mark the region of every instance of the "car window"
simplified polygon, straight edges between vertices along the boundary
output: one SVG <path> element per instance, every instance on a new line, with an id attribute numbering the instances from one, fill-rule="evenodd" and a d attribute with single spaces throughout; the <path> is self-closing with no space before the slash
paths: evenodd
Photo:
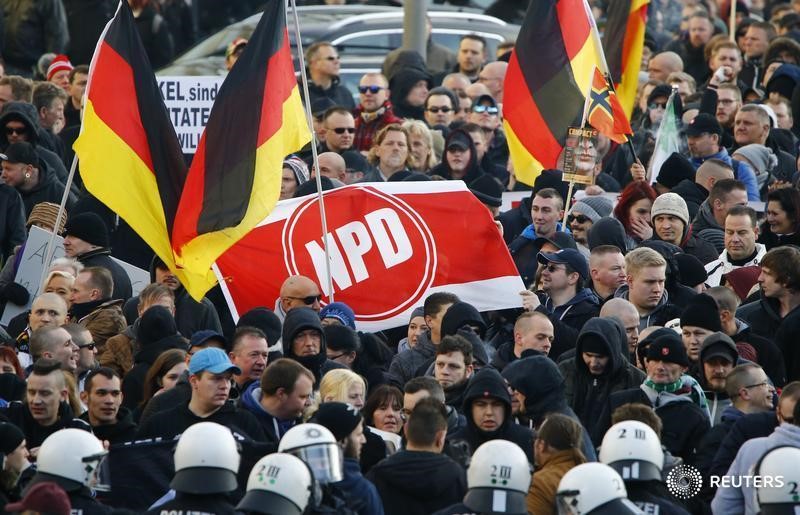
<path id="1" fill-rule="evenodd" d="M 468 33 L 477 34 L 483 37 L 487 43 L 487 55 L 494 56 L 498 44 L 505 39 L 500 35 L 492 33 L 470 31 L 458 29 L 450 29 L 434 28 L 432 37 L 435 42 L 444 46 L 456 52 L 459 46 L 461 38 Z"/>
<path id="2" fill-rule="evenodd" d="M 335 39 L 332 42 L 337 48 L 342 53 L 365 55 L 385 54 L 385 53 L 401 46 L 402 42 L 401 29 L 390 29 L 386 30 L 375 30 L 363 31 L 345 35 Z"/>

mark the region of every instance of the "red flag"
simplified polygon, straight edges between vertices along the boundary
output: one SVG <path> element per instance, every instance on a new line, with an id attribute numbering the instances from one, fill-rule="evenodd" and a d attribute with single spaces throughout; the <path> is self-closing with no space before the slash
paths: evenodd
<path id="1" fill-rule="evenodd" d="M 587 121 L 590 125 L 616 142 L 621 144 L 627 142 L 627 135 L 632 133 L 630 125 L 617 96 L 610 88 L 608 82 L 599 69 L 595 68 L 587 116 Z"/>
<path id="2" fill-rule="evenodd" d="M 332 280 L 336 301 L 344 302 L 354 309 L 359 329 L 374 331 L 407 324 L 411 311 L 422 304 L 426 296 L 437 291 L 451 291 L 481 311 L 521 306 L 518 294 L 524 286 L 490 213 L 459 180 L 433 183 L 418 182 L 355 185 L 324 192 L 330 247 Z M 237 313 L 277 301 L 281 284 L 291 274 L 307 275 L 321 287 L 323 303 L 330 302 L 317 196 L 281 201 L 266 219 L 216 261 Z"/>

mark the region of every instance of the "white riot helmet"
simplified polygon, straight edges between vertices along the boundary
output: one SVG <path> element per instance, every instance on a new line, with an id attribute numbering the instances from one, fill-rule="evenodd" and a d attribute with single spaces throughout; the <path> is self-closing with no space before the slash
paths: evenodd
<path id="1" fill-rule="evenodd" d="M 174 453 L 175 474 L 170 485 L 175 491 L 192 494 L 209 494 L 230 492 L 237 488 L 237 474 L 239 469 L 240 457 L 238 446 L 230 430 L 224 426 L 211 422 L 200 422 L 189 427 L 181 435 Z"/>
<path id="2" fill-rule="evenodd" d="M 781 515 L 786 514 L 795 515 L 800 509 L 800 465 L 800 448 L 789 446 L 782 446 L 771 449 L 760 459 L 755 468 L 755 475 L 759 477 L 761 481 L 757 489 L 757 501 L 762 515 Z M 765 482 L 770 479 L 769 485 Z"/>
<path id="3" fill-rule="evenodd" d="M 278 451 L 290 454 L 299 458 L 309 466 L 316 480 L 321 484 L 333 483 L 343 480 L 343 461 L 341 449 L 337 443 L 333 434 L 324 426 L 312 423 L 305 423 L 293 427 L 285 433 L 280 441 Z"/>
<path id="4" fill-rule="evenodd" d="M 556 494 L 556 501 L 559 515 L 641 515 L 642 513 L 634 504 L 627 499 L 627 492 L 623 480 L 615 470 L 605 464 L 593 462 L 579 465 L 569 470 L 561 479 Z"/>
<path id="5" fill-rule="evenodd" d="M 620 474 L 625 481 L 641 481 L 654 480 L 661 481 L 664 458 L 663 452 L 658 436 L 652 428 L 641 422 L 632 420 L 626 420 L 613 425 L 605 434 L 600 448 L 599 461 L 610 466 Z"/>
<path id="6" fill-rule="evenodd" d="M 107 452 L 104 448 L 102 442 L 90 432 L 79 429 L 71 428 L 56 431 L 44 440 L 38 452 L 36 481 L 54 481 L 66 491 L 73 491 L 85 487 L 93 488 L 99 490 L 108 490 L 108 486 L 100 483 L 100 469 Z"/>
<path id="7" fill-rule="evenodd" d="M 314 487 L 314 480 L 308 466 L 300 459 L 292 455 L 284 453 L 275 453 L 260 459 L 251 470 L 247 484 L 247 492 L 235 510 L 269 515 L 301 515 L 309 503 L 309 499 Z"/>
<path id="8" fill-rule="evenodd" d="M 470 510 L 482 513 L 490 513 L 527 514 L 526 497 L 531 483 L 531 469 L 525 453 L 515 444 L 505 440 L 492 440 L 480 445 L 473 455 L 467 473 L 468 491 L 463 501 Z"/>

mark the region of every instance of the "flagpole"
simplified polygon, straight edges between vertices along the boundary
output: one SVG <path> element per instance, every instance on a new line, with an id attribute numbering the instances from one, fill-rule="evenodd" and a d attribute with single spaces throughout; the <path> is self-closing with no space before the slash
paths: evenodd
<path id="1" fill-rule="evenodd" d="M 736 24 L 736 0 L 730 0 L 729 19 L 729 29 L 730 41 L 736 42 L 735 26 Z"/>
<path id="2" fill-rule="evenodd" d="M 334 302 L 334 293 L 332 281 L 327 224 L 318 158 L 316 134 L 314 130 L 310 102 L 310 97 L 304 57 L 304 52 L 300 32 L 299 20 L 297 12 L 296 0 L 291 0 L 291 4 L 294 21 L 295 40 L 300 67 L 305 103 L 305 108 L 306 120 L 312 137 L 311 141 L 312 161 L 315 172 L 315 177 L 317 188 L 317 193 L 321 219 L 323 244 L 325 256 L 325 263 L 326 267 L 328 296 L 330 302 Z"/>
<path id="3" fill-rule="evenodd" d="M 66 203 L 69 197 L 70 191 L 77 165 L 78 157 L 76 152 L 73 158 L 66 184 L 57 215 L 55 223 L 46 247 L 45 258 L 39 285 L 37 289 L 37 295 L 41 293 L 42 289 L 45 287 L 44 282 L 48 272 L 55 250 L 55 239 L 65 213 L 65 209 Z"/>

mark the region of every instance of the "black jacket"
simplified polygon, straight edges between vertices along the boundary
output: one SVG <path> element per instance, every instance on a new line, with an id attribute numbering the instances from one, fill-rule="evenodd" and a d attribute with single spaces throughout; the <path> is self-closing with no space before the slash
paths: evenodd
<path id="1" fill-rule="evenodd" d="M 471 455 L 481 445 L 487 441 L 497 439 L 507 440 L 518 445 L 526 454 L 529 461 L 533 464 L 533 433 L 527 428 L 516 424 L 512 419 L 511 400 L 507 387 L 502 377 L 495 369 L 485 368 L 476 373 L 470 380 L 464 395 L 463 410 L 467 422 L 465 427 L 450 438 L 452 442 L 463 440 L 468 444 Z M 486 431 L 477 426 L 472 415 L 472 405 L 475 400 L 488 397 L 495 398 L 503 402 L 506 408 L 504 418 L 501 424 L 494 431 Z"/>
<path id="2" fill-rule="evenodd" d="M 712 462 L 709 474 L 721 476 L 726 474 L 743 443 L 753 438 L 769 436 L 779 424 L 775 412 L 770 411 L 745 415 L 734 423 L 721 442 Z"/>
<path id="3" fill-rule="evenodd" d="M 144 397 L 145 379 L 148 371 L 160 354 L 167 350 L 174 349 L 187 349 L 186 342 L 180 335 L 171 332 L 165 332 L 165 337 L 153 342 L 147 341 L 146 336 L 142 336 L 142 331 L 144 324 L 140 324 L 139 341 L 141 348 L 134 357 L 134 364 L 130 371 L 125 375 L 122 385 L 123 397 L 123 405 L 131 410 L 135 410 Z"/>
<path id="4" fill-rule="evenodd" d="M 657 513 L 661 515 L 689 515 L 689 512 L 673 498 L 664 484 L 657 481 L 625 481 L 628 499 L 636 505 L 644 513 Z"/>
<path id="5" fill-rule="evenodd" d="M 160 506 L 146 512 L 148 514 L 157 515 L 178 514 L 176 515 L 189 514 L 197 514 L 234 515 L 236 511 L 231 499 L 225 494 L 194 495 L 180 492 L 176 492 L 175 498 Z"/>
<path id="6" fill-rule="evenodd" d="M 85 267 L 96 266 L 103 267 L 110 271 L 114 285 L 112 299 L 119 300 L 117 299 L 126 300 L 132 296 L 132 288 L 130 278 L 122 267 L 115 261 L 111 257 L 111 250 L 107 248 L 100 248 L 83 254 L 76 257 Z"/>
<path id="7" fill-rule="evenodd" d="M 447 456 L 430 452 L 401 450 L 374 466 L 366 477 L 374 483 L 382 500 L 386 515 L 426 515 L 455 503 L 460 502 L 467 490 L 466 475 L 464 469 Z"/>
<path id="8" fill-rule="evenodd" d="M 757 335 L 774 341 L 779 328 L 780 328 L 785 320 L 791 318 L 792 328 L 786 328 L 791 332 L 796 332 L 800 327 L 797 325 L 800 321 L 798 316 L 790 317 L 799 311 L 797 307 L 784 318 L 780 317 L 780 304 L 778 299 L 768 298 L 761 296 L 757 301 L 742 305 L 736 310 L 736 317 L 746 322 L 750 327 L 751 331 Z"/>
<path id="9" fill-rule="evenodd" d="M 794 345 L 787 347 L 779 348 L 778 343 L 782 343 L 781 339 L 776 337 L 775 341 L 770 340 L 754 333 L 751 329 L 748 324 L 737 321 L 739 332 L 731 337 L 737 345 L 744 344 L 750 345 L 754 350 L 756 354 L 755 362 L 759 364 L 776 387 L 781 389 L 787 382 L 787 368 L 785 363 L 784 356 L 789 357 L 795 347 Z M 795 379 L 800 378 L 797 374 L 800 370 L 795 368 L 793 375 Z M 793 325 L 789 323 L 789 328 Z"/>
<path id="10" fill-rule="evenodd" d="M 694 220 L 701 205 L 707 198 L 709 193 L 706 189 L 690 179 L 683 179 L 670 191 L 677 194 L 683 198 L 687 205 L 690 220 Z"/>
<path id="11" fill-rule="evenodd" d="M 98 40 L 105 26 L 114 14 L 116 3 L 109 0 L 62 0 L 66 11 L 66 17 L 70 35 L 69 49 L 68 54 L 73 64 L 88 64 L 91 60 Z"/>
<path id="12" fill-rule="evenodd" d="M 308 86 L 309 90 L 309 103 L 306 105 L 313 105 L 314 102 L 322 98 L 328 98 L 337 106 L 343 107 L 350 111 L 355 110 L 355 102 L 353 98 L 353 93 L 348 90 L 345 86 L 341 84 L 338 77 L 333 78 L 331 88 L 325 89 L 311 81 L 309 76 Z M 299 90 L 302 96 L 303 89 L 302 84 L 300 79 L 298 79 Z"/>
<path id="13" fill-rule="evenodd" d="M 188 404 L 181 406 L 177 409 L 158 413 L 143 422 L 139 428 L 138 439 L 157 438 L 170 439 L 180 434 L 193 424 L 200 422 L 215 422 L 228 428 L 233 432 L 257 442 L 264 442 L 266 438 L 258 422 L 252 414 L 245 410 L 238 409 L 229 401 L 211 415 L 205 418 L 197 416 L 189 409 Z"/>
<path id="14" fill-rule="evenodd" d="M 469 145 L 470 159 L 467 170 L 463 178 L 457 179 L 462 181 L 469 186 L 473 182 L 485 174 L 485 173 L 477 159 L 477 151 L 471 136 L 462 129 L 455 129 L 449 133 L 443 147 L 447 149 L 451 142 L 455 139 L 465 142 Z M 450 166 L 444 155 L 442 161 L 431 169 L 430 175 L 438 175 L 449 180 L 454 180 Z"/>
<path id="15" fill-rule="evenodd" d="M 28 448 L 34 448 L 39 447 L 46 438 L 56 431 L 67 428 L 76 428 L 91 432 L 91 428 L 88 423 L 74 417 L 73 411 L 66 402 L 61 402 L 59 408 L 58 417 L 55 423 L 46 427 L 39 424 L 32 416 L 27 406 L 21 402 L 13 402 L 4 408 L 0 408 L 0 420 L 3 417 L 21 429 L 25 435 Z"/>
<path id="16" fill-rule="evenodd" d="M 191 397 L 191 387 L 188 381 L 188 370 L 181 377 L 173 388 L 166 391 L 150 399 L 142 411 L 138 421 L 140 425 L 145 423 L 152 416 L 163 411 L 172 411 L 188 403 Z"/>
<path id="17" fill-rule="evenodd" d="M 540 295 L 541 305 L 535 310 L 546 314 L 550 319 L 554 327 L 554 341 L 548 356 L 555 361 L 564 352 L 575 347 L 578 334 L 587 321 L 599 315 L 600 308 L 599 300 L 589 288 L 583 288 L 577 292 L 575 296 L 566 303 L 560 306 L 553 306 L 550 298 Z"/>
<path id="18" fill-rule="evenodd" d="M 583 426 L 591 430 L 601 414 L 602 408 L 609 396 L 614 392 L 638 387 L 645 380 L 645 374 L 631 364 L 626 356 L 628 351 L 627 338 L 624 328 L 617 322 L 611 319 L 594 318 L 588 321 L 578 336 L 574 357 L 559 363 L 559 369 L 564 377 L 566 401 L 578 416 Z M 610 357 L 605 373 L 600 376 L 593 376 L 582 358 L 583 349 L 588 339 L 596 339 L 604 344 L 606 349 L 605 354 Z"/>
<path id="19" fill-rule="evenodd" d="M 30 78 L 40 56 L 46 52 L 65 53 L 69 39 L 66 16 L 62 2 L 58 0 L 24 0 L 12 2 L 8 1 L 1 2 L 4 12 L 2 49 L 7 75 L 20 74 Z"/>
<path id="20" fill-rule="evenodd" d="M 13 255 L 14 249 L 17 245 L 21 245 L 25 242 L 27 235 L 25 228 L 26 222 L 26 216 L 23 202 L 17 190 L 5 184 L 0 184 L 0 228 L 0 254 L 4 261 Z"/>
<path id="21" fill-rule="evenodd" d="M 137 430 L 137 426 L 133 419 L 133 413 L 128 409 L 124 407 L 120 407 L 117 416 L 117 421 L 113 424 L 96 426 L 92 426 L 92 432 L 102 441 L 107 441 L 111 444 L 123 443 L 132 441 L 136 439 Z M 90 424 L 87 411 L 78 418 Z"/>
<path id="22" fill-rule="evenodd" d="M 503 239 L 508 246 L 519 236 L 526 227 L 532 224 L 531 211 L 531 203 L 532 201 L 530 197 L 525 197 L 516 208 L 504 212 L 499 215 L 498 219 L 501 223 L 503 227 Z"/>

